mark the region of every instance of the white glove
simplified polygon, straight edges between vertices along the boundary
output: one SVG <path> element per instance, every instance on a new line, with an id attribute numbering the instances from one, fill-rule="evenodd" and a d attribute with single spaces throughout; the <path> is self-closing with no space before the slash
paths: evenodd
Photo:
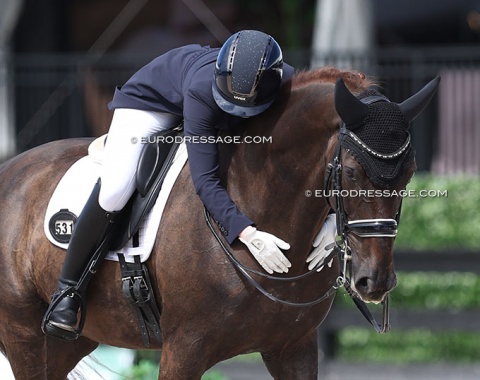
<path id="1" fill-rule="evenodd" d="M 336 214 L 329 214 L 326 219 L 320 231 L 314 240 L 312 244 L 314 248 L 305 262 L 309 263 L 308 269 L 311 270 L 319 263 L 327 257 L 331 251 L 331 249 L 327 250 L 326 247 L 331 244 L 335 242 L 336 237 L 337 233 L 336 218 Z M 327 266 L 331 267 L 333 259 L 331 259 Z M 319 272 L 323 269 L 323 265 L 316 271 Z"/>
<path id="2" fill-rule="evenodd" d="M 283 273 L 287 273 L 291 264 L 284 254 L 279 250 L 282 249 L 286 250 L 290 248 L 290 245 L 282 240 L 271 234 L 265 232 L 259 231 L 254 227 L 247 227 L 248 229 L 241 233 L 240 241 L 245 244 L 254 257 L 265 270 L 270 274 L 274 272 Z"/>

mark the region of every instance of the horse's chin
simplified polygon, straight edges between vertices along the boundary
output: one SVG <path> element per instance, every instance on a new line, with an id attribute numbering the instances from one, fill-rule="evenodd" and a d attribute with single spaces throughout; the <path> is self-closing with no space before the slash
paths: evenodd
<path id="1" fill-rule="evenodd" d="M 379 304 L 383 302 L 383 298 L 381 301 L 377 301 L 371 300 L 372 301 L 361 299 L 366 303 L 368 303 Z"/>

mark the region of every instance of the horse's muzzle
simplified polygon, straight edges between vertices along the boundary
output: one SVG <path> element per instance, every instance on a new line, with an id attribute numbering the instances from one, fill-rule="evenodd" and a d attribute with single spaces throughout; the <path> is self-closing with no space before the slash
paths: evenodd
<path id="1" fill-rule="evenodd" d="M 396 285 L 397 281 L 395 272 L 391 271 L 387 276 L 381 276 L 376 273 L 368 273 L 368 271 L 361 270 L 352 278 L 352 288 L 360 297 L 365 302 L 381 303 L 385 297 Z"/>

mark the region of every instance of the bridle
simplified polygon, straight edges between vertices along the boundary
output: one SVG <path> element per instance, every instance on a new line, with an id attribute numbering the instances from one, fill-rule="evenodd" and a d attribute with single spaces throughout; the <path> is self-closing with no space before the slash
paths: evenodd
<path id="1" fill-rule="evenodd" d="M 360 237 L 395 237 L 397 233 L 397 229 L 400 217 L 400 207 L 395 219 L 386 219 L 382 218 L 353 220 L 349 221 L 345 208 L 342 195 L 342 145 L 338 140 L 334 156 L 327 166 L 324 187 L 324 193 L 327 194 L 330 189 L 334 189 L 333 196 L 335 205 L 331 204 L 330 197 L 326 198 L 327 202 L 331 208 L 335 210 L 336 215 L 337 233 L 337 238 L 334 249 L 337 253 L 341 264 L 341 276 L 344 287 L 358 308 L 369 322 L 375 328 L 377 332 L 384 333 L 390 331 L 389 318 L 389 294 L 387 294 L 382 302 L 383 306 L 383 318 L 382 325 L 378 324 L 364 302 L 358 296 L 352 289 L 350 283 L 352 269 L 351 266 L 351 251 L 349 243 L 348 233 L 352 233 Z M 344 133 L 345 126 L 341 126 L 340 133 Z"/>
<path id="2" fill-rule="evenodd" d="M 330 203 L 330 196 L 326 198 L 328 204 L 336 213 L 338 236 L 342 238 L 346 243 L 347 239 L 347 233 L 350 232 L 360 237 L 396 237 L 398 225 L 400 217 L 400 208 L 395 219 L 376 218 L 370 219 L 362 219 L 350 221 L 348 220 L 342 196 L 343 190 L 341 182 L 342 176 L 342 158 L 341 156 L 342 146 L 340 141 L 338 141 L 334 155 L 332 159 L 327 166 L 324 184 L 324 194 L 329 194 L 329 190 L 334 189 L 332 193 L 335 201 L 335 207 Z M 345 132 L 346 129 L 343 125 L 340 129 L 340 134 Z"/>
<path id="3" fill-rule="evenodd" d="M 336 211 L 337 219 L 337 228 L 338 234 L 346 243 L 347 239 L 347 233 L 350 232 L 360 237 L 395 237 L 397 234 L 397 229 L 400 218 L 401 205 L 394 219 L 365 219 L 349 221 L 345 209 L 341 195 L 342 191 L 341 176 L 342 178 L 342 146 L 340 136 L 347 135 L 351 137 L 355 144 L 362 148 L 365 153 L 377 158 L 386 160 L 391 159 L 395 159 L 405 152 L 410 145 L 410 136 L 407 132 L 407 138 L 403 145 L 396 151 L 388 154 L 377 152 L 366 144 L 360 138 L 347 128 L 343 120 L 340 124 L 340 130 L 335 152 L 332 159 L 327 166 L 324 184 L 325 195 L 333 187 L 334 191 L 335 207 L 330 204 L 330 198 L 326 198 L 329 205 Z M 374 95 L 361 99 L 361 103 L 370 104 L 381 101 L 390 101 L 386 98 L 379 95 Z"/>
<path id="4" fill-rule="evenodd" d="M 389 318 L 389 295 L 387 294 L 382 302 L 383 306 L 383 320 L 382 325 L 378 324 L 366 305 L 350 287 L 351 269 L 351 250 L 349 246 L 348 233 L 352 233 L 360 237 L 395 237 L 400 219 L 401 203 L 395 219 L 387 219 L 379 218 L 348 221 L 347 215 L 341 195 L 342 187 L 341 183 L 342 175 L 342 162 L 341 158 L 342 148 L 340 137 L 342 133 L 350 133 L 342 122 L 334 155 L 332 159 L 327 166 L 324 182 L 325 195 L 332 187 L 335 191 L 335 208 L 330 203 L 330 199 L 326 198 L 329 206 L 335 210 L 337 222 L 337 240 L 332 244 L 324 249 L 331 250 L 330 254 L 318 263 L 316 267 L 301 275 L 292 277 L 281 277 L 269 275 L 247 267 L 237 260 L 214 227 L 211 216 L 206 208 L 204 208 L 204 216 L 207 224 L 217 241 L 233 265 L 251 285 L 272 301 L 288 306 L 299 307 L 307 307 L 315 305 L 333 296 L 339 287 L 343 286 L 363 315 L 380 334 L 390 331 Z M 341 264 L 340 273 L 332 287 L 320 297 L 310 302 L 292 302 L 280 299 L 269 292 L 251 277 L 251 273 L 263 278 L 278 281 L 297 281 L 318 273 L 317 269 L 329 262 L 337 254 Z M 354 141 L 359 143 L 369 153 L 375 156 L 380 154 L 383 159 L 396 158 L 405 151 L 410 143 L 409 135 L 406 143 L 396 152 L 388 155 L 378 153 L 371 149 L 355 135 Z M 379 101 L 389 101 L 381 96 L 371 96 L 360 100 L 365 103 L 369 104 Z"/>
<path id="5" fill-rule="evenodd" d="M 401 211 L 401 203 L 394 219 L 377 218 L 369 219 L 349 220 L 344 204 L 342 194 L 342 146 L 340 136 L 345 133 L 350 136 L 354 142 L 362 148 L 365 153 L 381 159 L 394 159 L 406 151 L 410 144 L 410 137 L 408 133 L 406 142 L 395 152 L 387 154 L 377 152 L 367 145 L 351 131 L 347 129 L 345 124 L 342 120 L 334 155 L 327 166 L 324 183 L 324 194 L 328 194 L 329 190 L 333 189 L 333 195 L 335 206 L 331 204 L 330 196 L 325 199 L 331 208 L 335 210 L 337 226 L 337 238 L 334 249 L 338 252 L 342 270 L 341 275 L 343 279 L 345 289 L 365 317 L 374 327 L 379 332 L 384 333 L 390 331 L 389 320 L 389 294 L 387 294 L 382 302 L 383 306 L 383 321 L 381 326 L 376 322 L 366 305 L 351 288 L 350 283 L 352 269 L 351 264 L 352 252 L 350 248 L 348 234 L 351 233 L 361 238 L 378 237 L 382 238 L 389 237 L 396 237 Z M 360 100 L 367 105 L 379 101 L 389 101 L 381 96 L 371 96 Z"/>
<path id="6" fill-rule="evenodd" d="M 329 194 L 329 190 L 333 189 L 333 197 L 335 201 L 335 205 L 331 205 L 330 197 L 326 197 L 327 202 L 330 207 L 336 211 L 337 232 L 342 244 L 348 245 L 348 241 L 347 234 L 350 232 L 360 237 L 396 237 L 398 225 L 400 220 L 401 204 L 394 219 L 377 218 L 369 219 L 362 219 L 349 221 L 345 208 L 342 195 L 342 158 L 341 154 L 342 150 L 342 143 L 338 140 L 335 152 L 332 159 L 327 165 L 324 183 L 324 194 Z M 340 129 L 340 134 L 344 133 L 348 133 L 346 128 L 343 124 Z"/>

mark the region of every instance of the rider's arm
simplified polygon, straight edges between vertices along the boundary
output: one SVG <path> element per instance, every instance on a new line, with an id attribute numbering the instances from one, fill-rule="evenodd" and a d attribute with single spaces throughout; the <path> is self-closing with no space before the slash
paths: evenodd
<path id="1" fill-rule="evenodd" d="M 265 270 L 269 273 L 277 272 L 282 273 L 287 272 L 291 264 L 281 250 L 290 248 L 289 244 L 269 233 L 257 230 L 250 219 L 240 211 L 231 199 L 220 182 L 218 174 L 218 151 L 215 143 L 189 141 L 188 138 L 201 137 L 216 137 L 217 131 L 215 127 L 224 114 L 217 106 L 211 94 L 211 81 L 209 76 L 203 81 L 199 81 L 186 92 L 184 103 L 184 128 L 192 178 L 197 193 L 206 207 L 213 216 L 230 245 L 240 233 L 240 241 L 244 243 L 254 257 Z"/>
<path id="2" fill-rule="evenodd" d="M 225 188 L 220 182 L 218 174 L 218 155 L 216 143 L 204 142 L 209 137 L 215 137 L 217 132 L 213 126 L 218 118 L 218 111 L 207 103 L 198 98 L 199 94 L 191 93 L 185 97 L 184 110 L 184 126 L 186 145 L 188 153 L 191 174 L 195 189 L 206 208 L 212 215 L 226 239 L 231 244 L 241 231 L 254 222 L 241 212 L 229 196 Z M 200 140 L 196 143 L 194 138 Z M 198 139 L 203 136 L 203 140 Z"/>

